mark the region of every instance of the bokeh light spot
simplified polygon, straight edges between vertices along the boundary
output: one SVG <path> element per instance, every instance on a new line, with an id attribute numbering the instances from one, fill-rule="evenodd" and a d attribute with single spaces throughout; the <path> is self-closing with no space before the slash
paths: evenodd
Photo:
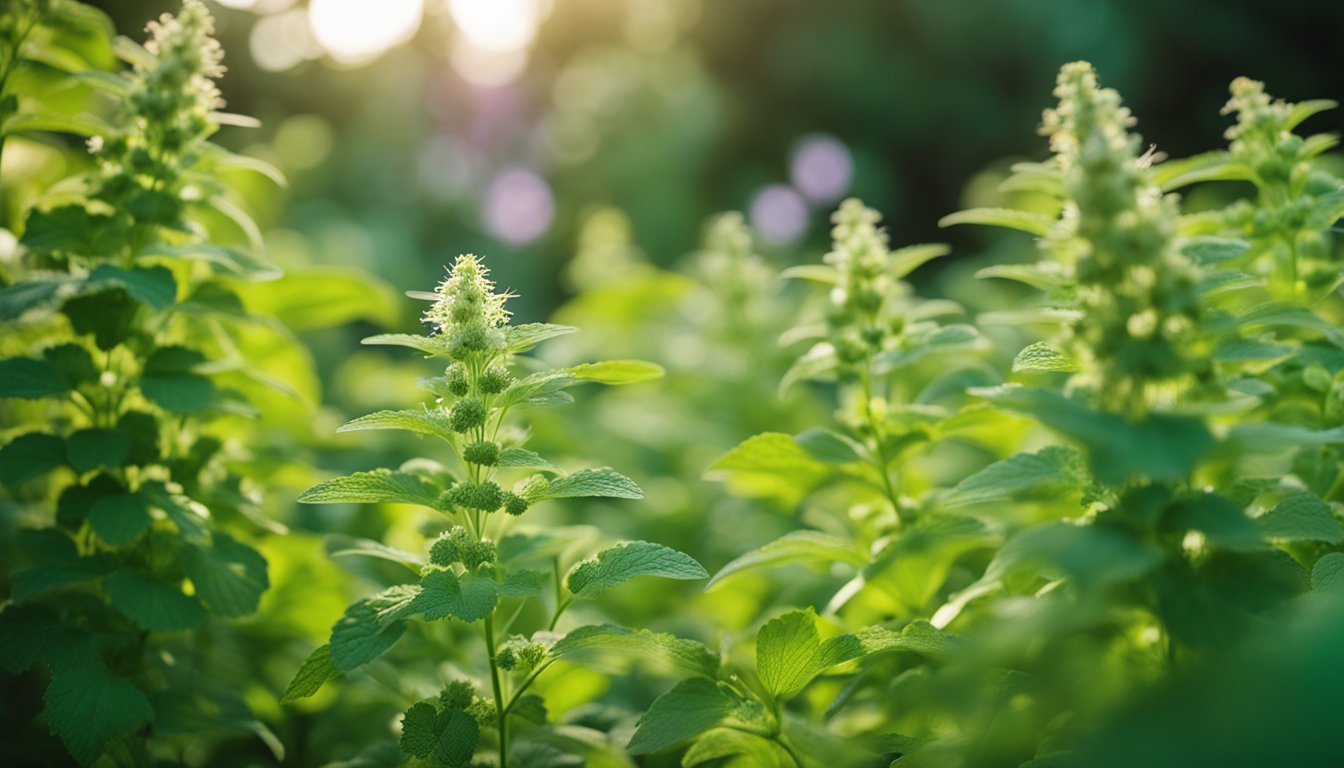
<path id="1" fill-rule="evenodd" d="M 521 49 L 531 43 L 541 19 L 542 9 L 538 0 L 448 0 L 449 11 L 462 33 L 474 44 L 480 48 L 495 51 L 511 51 Z"/>
<path id="2" fill-rule="evenodd" d="M 790 166 L 790 176 L 794 187 L 811 202 L 817 204 L 828 204 L 837 201 L 848 192 L 853 176 L 853 160 L 849 149 L 835 137 L 825 134 L 809 134 L 799 141 L 793 154 Z"/>
<path id="3" fill-rule="evenodd" d="M 344 63 L 359 63 L 372 59 L 392 47 L 410 39 L 419 27 L 423 8 L 423 0 L 312 0 L 308 6 L 309 18 L 314 36 L 335 60 Z"/>
<path id="4" fill-rule="evenodd" d="M 750 224 L 765 238 L 773 242 L 783 244 L 796 241 L 807 229 L 809 212 L 806 200 L 794 189 L 786 185 L 778 184 L 765 187 L 754 196 L 749 207 Z"/>
<path id="5" fill-rule="evenodd" d="M 307 14 L 302 8 L 284 12 L 259 18 L 253 27 L 249 39 L 249 47 L 254 62 L 263 70 L 275 72 L 287 70 L 310 58 L 321 56 L 322 49 L 314 38 L 309 23 Z"/>
<path id="6" fill-rule="evenodd" d="M 487 190 L 483 204 L 484 227 L 493 235 L 507 242 L 520 245 L 534 241 L 548 231 L 553 221 L 555 209 L 553 193 L 548 183 L 533 171 L 516 167 L 503 170 L 492 181 Z"/>

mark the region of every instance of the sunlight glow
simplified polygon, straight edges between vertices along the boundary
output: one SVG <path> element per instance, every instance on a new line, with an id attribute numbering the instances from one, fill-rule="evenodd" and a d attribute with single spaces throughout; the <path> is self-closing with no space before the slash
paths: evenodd
<path id="1" fill-rule="evenodd" d="M 309 18 L 314 36 L 333 58 L 342 63 L 360 63 L 376 57 L 390 48 L 411 38 L 420 26 L 424 0 L 312 0 L 308 8 Z"/>
<path id="2" fill-rule="evenodd" d="M 460 31 L 477 47 L 493 51 L 512 51 L 525 48 L 532 40 L 542 19 L 543 11 L 539 0 L 449 0 L 449 10 Z"/>

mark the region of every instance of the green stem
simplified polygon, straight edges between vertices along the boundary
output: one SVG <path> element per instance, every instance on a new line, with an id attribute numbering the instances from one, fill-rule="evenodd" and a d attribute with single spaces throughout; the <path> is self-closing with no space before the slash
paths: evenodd
<path id="1" fill-rule="evenodd" d="M 550 660 L 541 664 L 518 686 L 509 702 L 504 708 L 501 714 L 501 719 L 510 712 L 515 705 L 530 686 L 550 664 Z"/>
<path id="2" fill-rule="evenodd" d="M 876 468 L 882 480 L 885 492 L 895 514 L 898 524 L 904 525 L 907 521 L 902 518 L 898 495 L 890 476 L 889 468 L 890 460 L 886 452 L 884 432 L 874 415 L 871 404 L 872 394 L 871 373 L 869 369 L 870 361 L 866 361 L 861 373 L 861 395 L 863 399 L 863 409 L 864 417 L 871 432 L 876 456 Z"/>
<path id="3" fill-rule="evenodd" d="M 507 722 L 502 685 L 496 659 L 496 646 L 494 632 L 493 614 L 486 617 L 484 621 L 485 638 L 488 651 L 492 685 L 495 704 L 498 715 L 498 726 L 499 762 L 500 768 L 508 768 L 507 752 L 508 742 Z"/>

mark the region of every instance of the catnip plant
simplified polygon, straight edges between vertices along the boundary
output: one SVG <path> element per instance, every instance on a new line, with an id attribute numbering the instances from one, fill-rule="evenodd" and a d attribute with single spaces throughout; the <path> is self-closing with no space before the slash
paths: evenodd
<path id="1" fill-rule="evenodd" d="M 421 409 L 377 412 L 350 422 L 342 430 L 399 429 L 434 438 L 451 465 L 418 459 L 395 470 L 376 470 L 323 481 L 299 497 L 306 503 L 398 503 L 420 505 L 442 515 L 449 527 L 427 544 L 427 557 L 378 545 L 367 553 L 405 563 L 417 577 L 354 603 L 333 627 L 329 643 L 314 651 L 284 694 L 285 702 L 312 695 L 331 677 L 360 668 L 387 652 L 404 634 L 410 621 L 436 622 L 450 619 L 479 626 L 485 646 L 479 656 L 460 655 L 485 684 L 467 676 L 445 681 L 439 694 L 410 705 L 401 721 L 400 747 L 407 755 L 432 765 L 461 766 L 488 755 L 501 767 L 564 755 L 547 737 L 545 701 L 528 689 L 551 665 L 610 649 L 667 658 L 673 668 L 712 675 L 718 657 L 697 642 L 606 624 L 581 626 L 561 635 L 555 633 L 568 609 L 577 601 L 590 600 L 637 576 L 693 580 L 709 575 L 693 558 L 669 548 L 645 541 L 620 542 L 562 570 L 563 531 L 528 530 L 515 525 L 534 505 L 552 499 L 591 498 L 640 499 L 644 494 L 632 480 L 607 467 L 566 472 L 524 446 L 528 432 L 509 418 L 520 410 L 571 403 L 570 388 L 584 382 L 626 384 L 659 377 L 662 369 L 640 361 L 618 360 L 515 375 L 523 361 L 517 356 L 547 339 L 574 332 L 576 328 L 550 324 L 511 325 L 505 303 L 511 294 L 498 292 L 478 258 L 467 254 L 455 260 L 449 275 L 429 297 L 429 335 L 390 334 L 371 337 L 364 343 L 408 347 L 445 363 L 444 373 L 423 382 L 435 400 Z M 529 630 L 520 624 L 524 602 L 549 600 L 548 618 Z M 509 488 L 501 484 L 511 475 L 525 475 Z M 541 562 L 545 570 L 526 567 Z"/>

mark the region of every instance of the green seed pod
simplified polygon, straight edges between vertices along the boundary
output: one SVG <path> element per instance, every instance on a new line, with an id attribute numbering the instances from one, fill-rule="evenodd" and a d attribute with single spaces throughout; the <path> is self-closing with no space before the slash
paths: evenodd
<path id="1" fill-rule="evenodd" d="M 478 484 L 464 484 L 457 486 L 453 489 L 452 503 L 457 507 L 492 512 L 499 508 L 503 499 L 503 493 L 497 484 L 491 481 Z"/>
<path id="2" fill-rule="evenodd" d="M 496 561 L 497 553 L 496 545 L 492 541 L 486 540 L 481 540 L 461 549 L 463 564 L 470 570 L 474 570 L 484 564 L 492 564 Z"/>
<path id="3" fill-rule="evenodd" d="M 440 702 L 445 708 L 460 709 L 465 710 L 472 705 L 475 698 L 474 686 L 467 680 L 456 680 L 447 684 L 441 692 L 439 698 Z"/>
<path id="4" fill-rule="evenodd" d="M 463 449 L 463 457 L 466 462 L 483 466 L 493 466 L 498 462 L 500 454 L 500 448 L 498 444 L 488 441 L 480 441 L 468 444 Z"/>
<path id="5" fill-rule="evenodd" d="M 486 417 L 486 409 L 483 403 L 477 398 L 468 398 L 456 402 L 449 413 L 450 425 L 454 432 L 465 433 L 484 424 Z"/>
<path id="6" fill-rule="evenodd" d="M 448 389 L 451 393 L 460 397 L 465 396 L 469 391 L 470 386 L 468 381 L 466 368 L 460 363 L 454 363 L 448 367 L 445 373 L 445 377 Z"/>

